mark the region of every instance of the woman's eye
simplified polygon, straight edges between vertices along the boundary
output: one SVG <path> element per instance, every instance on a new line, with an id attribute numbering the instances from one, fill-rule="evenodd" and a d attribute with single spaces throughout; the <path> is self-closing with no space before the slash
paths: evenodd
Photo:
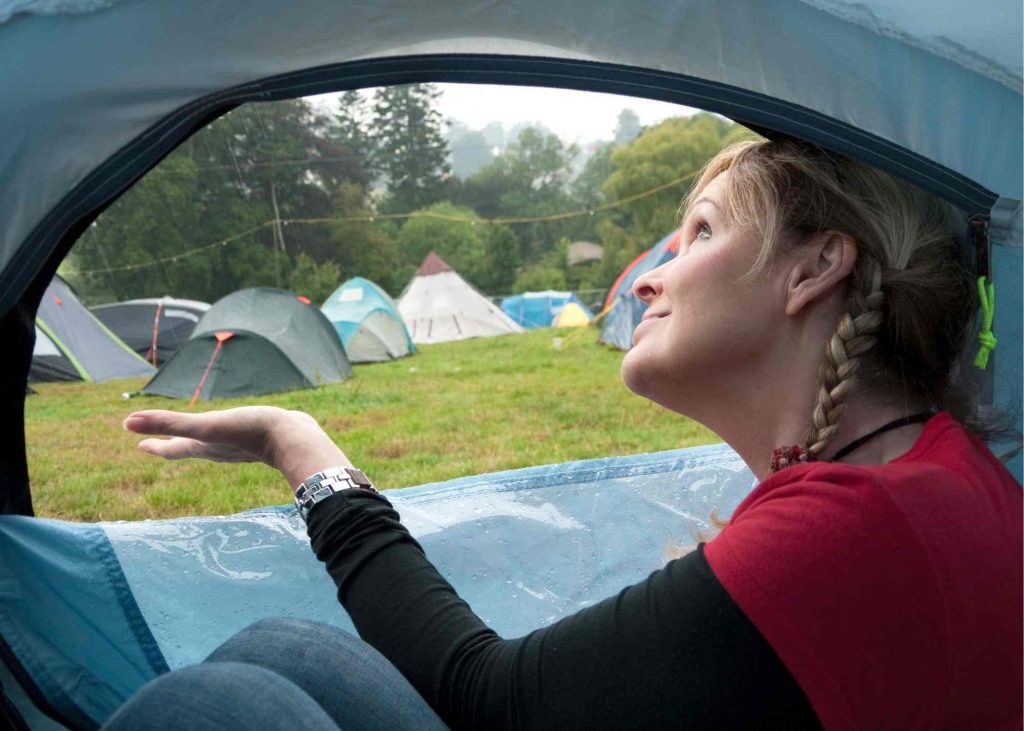
<path id="1" fill-rule="evenodd" d="M 695 240 L 703 240 L 710 239 L 712 234 L 710 227 L 705 223 L 701 223 L 697 228 Z"/>

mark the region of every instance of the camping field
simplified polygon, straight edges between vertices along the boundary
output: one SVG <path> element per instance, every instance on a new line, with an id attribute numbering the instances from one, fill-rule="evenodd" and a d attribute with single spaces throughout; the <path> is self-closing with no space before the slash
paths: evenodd
<path id="1" fill-rule="evenodd" d="M 387 363 L 355 366 L 353 377 L 341 384 L 256 398 L 199 403 L 197 410 L 263 403 L 307 411 L 318 419 L 352 459 L 383 488 L 407 486 L 483 472 L 578 459 L 661 450 L 718 441 L 713 433 L 628 392 L 617 376 L 622 353 L 597 343 L 594 327 L 565 341 L 569 331 L 538 330 L 519 335 L 425 346 L 415 356 Z M 186 409 L 186 402 L 153 397 L 122 398 L 122 393 L 142 388 L 142 379 L 98 384 L 41 383 L 26 401 L 27 450 L 36 514 L 45 517 L 91 521 L 231 513 L 258 506 L 288 502 L 291 492 L 275 472 L 261 465 L 222 465 L 197 461 L 163 462 L 136 451 L 137 437 L 122 430 L 119 424 L 131 410 L 150 408 Z M 552 347 L 555 336 L 563 339 L 562 349 Z"/>

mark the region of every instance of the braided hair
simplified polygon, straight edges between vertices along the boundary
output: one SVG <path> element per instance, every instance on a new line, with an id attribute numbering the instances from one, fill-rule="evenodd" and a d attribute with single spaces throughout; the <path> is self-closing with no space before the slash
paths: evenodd
<path id="1" fill-rule="evenodd" d="M 824 348 L 815 403 L 802 452 L 811 460 L 822 454 L 839 425 L 846 403 L 867 391 L 917 400 L 933 411 L 947 410 L 968 428 L 985 437 L 986 430 L 959 382 L 961 357 L 978 311 L 971 275 L 962 260 L 966 216 L 938 198 L 892 176 L 807 143 L 790 140 L 769 141 L 751 140 L 728 146 L 707 164 L 684 204 L 684 209 L 719 173 L 730 171 L 725 197 L 726 212 L 736 225 L 750 227 L 760 235 L 762 246 L 748 277 L 755 277 L 769 269 L 779 258 L 809 242 L 814 236 L 831 231 L 853 237 L 858 249 L 855 269 L 846 282 L 845 309 Z"/>

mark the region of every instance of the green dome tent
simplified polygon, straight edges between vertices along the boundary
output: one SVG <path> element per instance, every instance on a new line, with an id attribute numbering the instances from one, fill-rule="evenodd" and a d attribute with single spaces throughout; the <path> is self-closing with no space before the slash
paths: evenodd
<path id="1" fill-rule="evenodd" d="M 351 367 L 338 337 L 329 321 L 305 299 L 285 291 L 269 288 L 251 288 L 234 292 L 215 303 L 197 325 L 187 343 L 162 367 L 145 387 L 142 393 L 197 400 L 239 397 L 312 387 L 342 381 L 351 374 Z"/>
<path id="2" fill-rule="evenodd" d="M 362 277 L 354 277 L 342 284 L 325 302 L 321 310 L 331 323 L 341 339 L 350 362 L 357 363 L 386 361 L 412 354 L 416 349 L 394 302 L 388 294 L 376 284 Z"/>

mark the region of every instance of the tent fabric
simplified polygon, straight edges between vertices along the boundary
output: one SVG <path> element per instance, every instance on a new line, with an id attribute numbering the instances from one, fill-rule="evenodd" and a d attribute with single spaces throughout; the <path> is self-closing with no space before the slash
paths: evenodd
<path id="1" fill-rule="evenodd" d="M 163 363 L 187 341 L 199 320 L 211 306 L 207 303 L 193 300 L 164 297 L 131 300 L 96 306 L 90 309 L 94 315 L 131 348 L 149 362 L 159 365 Z M 154 335 L 156 340 L 156 353 L 152 352 Z"/>
<path id="2" fill-rule="evenodd" d="M 261 617 L 288 616 L 314 619 L 352 630 L 352 624 L 337 602 L 334 585 L 310 550 L 304 527 L 293 506 L 279 506 L 233 515 L 90 525 L 3 515 L 0 523 L 0 586 L 25 585 L 22 593 L 0 593 L 0 632 L 14 649 L 17 660 L 65 716 L 83 714 L 101 723 L 121 699 L 166 667 L 173 669 L 197 662 L 229 636 Z M 712 508 L 726 516 L 752 488 L 755 479 L 735 453 L 722 444 L 650 454 L 598 459 L 495 473 L 387 492 L 403 520 L 445 577 L 489 624 L 506 636 L 518 636 L 611 595 L 663 565 L 668 547 L 693 544 L 697 532 L 708 530 Z"/>
<path id="3" fill-rule="evenodd" d="M 675 231 L 662 239 L 645 253 L 637 257 L 620 274 L 607 295 L 605 303 L 605 315 L 599 341 L 625 351 L 632 347 L 632 334 L 647 308 L 646 304 L 637 298 L 632 291 L 633 284 L 640 276 L 654 269 L 671 259 L 678 252 L 680 232 Z"/>
<path id="4" fill-rule="evenodd" d="M 46 290 L 36 318 L 37 344 L 34 350 L 30 375 L 31 381 L 76 380 L 99 382 L 108 380 L 152 375 L 154 369 L 112 333 L 84 306 L 64 280 L 56 275 Z"/>
<path id="5" fill-rule="evenodd" d="M 419 345 L 460 340 L 476 337 L 488 337 L 522 332 L 523 328 L 515 322 L 468 283 L 435 253 L 430 252 L 410 281 L 400 299 L 397 306 L 413 341 Z"/>
<path id="6" fill-rule="evenodd" d="M 525 329 L 557 326 L 556 322 L 566 307 L 571 304 L 577 309 L 574 314 L 577 321 L 581 315 L 585 321 L 581 324 L 586 324 L 592 317 L 585 305 L 570 291 L 549 291 L 529 292 L 504 298 L 501 303 L 501 310 Z"/>
<path id="7" fill-rule="evenodd" d="M 183 398 L 197 394 L 203 400 L 265 394 L 338 382 L 351 375 L 351 368 L 337 333 L 319 309 L 302 301 L 292 293 L 272 288 L 249 288 L 229 294 L 213 305 L 196 326 L 189 341 L 163 365 L 142 391 L 147 394 Z"/>
<path id="8" fill-rule="evenodd" d="M 0 81 L 6 111 L 0 122 L 0 169 L 6 171 L 0 195 L 0 312 L 7 310 L 41 268 L 45 256 L 71 221 L 52 217 L 41 230 L 32 233 L 77 185 L 81 196 L 96 196 L 85 208 L 95 208 L 116 191 L 99 189 L 87 178 L 114 155 L 150 151 L 134 164 L 149 165 L 161 156 L 159 135 L 146 136 L 178 112 L 183 130 L 173 130 L 167 143 L 248 93 L 265 98 L 258 84 L 272 77 L 282 78 L 281 94 L 316 93 L 340 85 L 412 81 L 425 65 L 413 56 L 451 54 L 419 78 L 502 80 L 617 91 L 709 106 L 715 111 L 857 152 L 939 189 L 945 187 L 988 207 L 998 197 L 1020 201 L 1022 144 L 1021 130 L 1021 9 L 1015 0 L 993 0 L 982 9 L 954 2 L 853 0 L 690 0 L 669 5 L 653 0 L 609 3 L 597 14 L 588 3 L 515 0 L 465 13 L 461 3 L 448 0 L 427 6 L 404 0 L 381 6 L 322 0 L 297 6 L 282 19 L 279 4 L 262 0 L 211 4 L 188 0 L 174 5 L 118 3 L 100 12 L 54 18 L 23 12 L 0 26 L 0 66 L 8 71 Z M 647 72 L 647 83 L 596 63 Z M 363 67 L 350 79 L 332 68 L 357 61 Z M 517 60 L 540 61 L 529 79 Z M 305 72 L 323 68 L 323 78 Z M 37 121 L 45 108 L 47 124 Z"/>
<path id="9" fill-rule="evenodd" d="M 344 283 L 328 297 L 321 309 L 340 337 L 350 362 L 355 363 L 384 361 L 406 356 L 415 352 L 415 346 L 391 297 L 376 284 L 362 277 L 354 277 Z"/>
<path id="10" fill-rule="evenodd" d="M 593 316 L 590 312 L 582 303 L 573 301 L 567 303 L 556 317 L 552 324 L 554 328 L 585 327 L 593 320 Z"/>

